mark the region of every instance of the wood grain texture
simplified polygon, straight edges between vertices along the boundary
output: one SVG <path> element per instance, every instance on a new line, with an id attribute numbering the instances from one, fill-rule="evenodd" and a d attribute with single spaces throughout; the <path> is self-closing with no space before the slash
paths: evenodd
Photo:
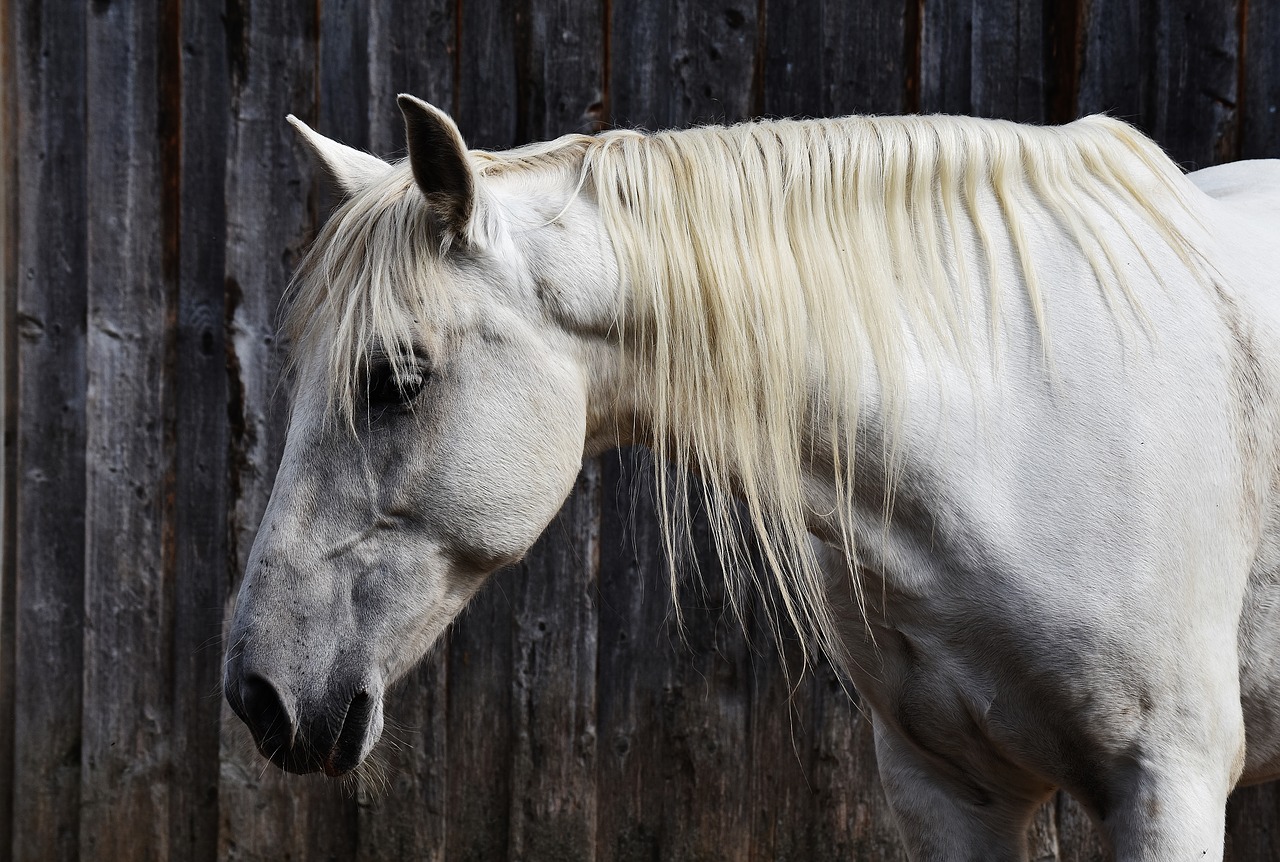
<path id="1" fill-rule="evenodd" d="M 953 3 L 923 5 L 920 89 L 920 111 L 1006 118 L 1026 122 L 1042 122 L 1047 118 L 1052 71 L 1049 30 L 1051 5 L 1041 0 L 963 0 Z"/>
<path id="2" fill-rule="evenodd" d="M 16 542 L 17 430 L 19 412 L 17 382 L 17 334 L 18 166 L 16 87 L 0 85 L 0 432 L 4 436 L 0 463 L 0 859 L 10 859 L 14 844 L 14 730 L 16 594 L 17 578 Z M 0 81 L 11 82 L 17 80 L 14 0 L 0 0 Z"/>
<path id="3" fill-rule="evenodd" d="M 1242 17 L 1243 35 L 1240 43 L 1243 74 L 1239 150 L 1239 158 L 1280 158 L 1280 2 L 1273 0 L 1240 0 L 1246 14 Z"/>
<path id="4" fill-rule="evenodd" d="M 1225 859 L 1229 862 L 1247 862 L 1251 860 L 1271 860 L 1280 858 L 1280 784 L 1271 784 L 1238 789 L 1229 800 L 1227 811 L 1227 829 L 1228 839 Z"/>
<path id="5" fill-rule="evenodd" d="M 769 116 L 827 117 L 859 113 L 901 113 L 905 108 L 906 4 L 875 3 L 859 4 L 830 0 L 767 4 L 766 49 L 763 86 L 763 113 Z"/>
<path id="6" fill-rule="evenodd" d="M 370 11 L 369 36 L 370 44 L 369 145 L 372 152 L 385 157 L 404 154 L 405 136 L 400 111 L 395 102 L 396 95 L 403 92 L 411 93 L 447 111 L 456 113 L 455 102 L 457 91 L 455 76 L 458 27 L 456 0 L 439 0 L 410 4 L 389 0 L 372 0 Z"/>
<path id="7" fill-rule="evenodd" d="M 17 574 L 15 635 L 13 820 L 13 859 L 40 862 L 76 859 L 79 849 L 85 545 L 86 231 L 90 218 L 86 196 L 85 81 L 86 23 L 82 8 L 72 4 L 30 3 L 16 9 L 18 146 L 17 196 L 19 209 L 16 302 L 18 396 L 16 502 L 15 514 Z"/>
<path id="8" fill-rule="evenodd" d="M 239 578 L 228 552 L 229 397 L 225 325 L 225 189 L 230 102 L 227 33 L 218 6 L 183 6 L 180 23 L 180 162 L 166 167 L 166 184 L 174 181 L 169 172 L 178 169 L 178 285 L 174 374 L 175 432 L 173 618 L 173 714 L 171 751 L 182 753 L 173 758 L 169 808 L 171 858 L 207 862 L 218 856 L 220 747 L 218 730 L 221 707 L 222 617 L 232 581 Z"/>
<path id="9" fill-rule="evenodd" d="M 597 858 L 602 862 L 644 862 L 666 858 L 664 841 L 666 837 L 665 718 L 672 693 L 672 659 L 674 648 L 668 627 L 670 596 L 650 488 L 653 456 L 646 450 L 630 448 L 602 455 L 602 511 L 600 548 L 597 729 L 598 737 Z"/>
<path id="10" fill-rule="evenodd" d="M 1084 7 L 1079 107 L 1081 113 L 1107 112 L 1134 123 L 1156 139 L 1186 169 L 1209 166 L 1235 157 L 1239 127 L 1237 104 L 1239 97 L 1240 0 L 1213 2 L 1206 0 L 1095 0 Z"/>
<path id="11" fill-rule="evenodd" d="M 87 62 L 87 205 L 92 212 L 113 214 L 88 223 L 87 443 L 83 720 L 81 734 L 80 857 L 84 858 L 166 858 L 169 854 L 167 775 L 171 759 L 172 592 L 167 570 L 169 468 L 172 452 L 167 439 L 172 410 L 166 396 L 166 344 L 174 280 L 165 267 L 158 82 L 155 8 L 144 4 L 98 4 L 88 15 Z"/>
<path id="12" fill-rule="evenodd" d="M 231 518 L 228 555 L 238 583 L 269 496 L 286 429 L 286 389 L 279 384 L 285 348 L 277 339 L 279 299 L 314 227 L 317 204 L 313 175 L 303 148 L 283 117 L 292 112 L 314 124 L 318 22 L 315 5 L 278 0 L 234 0 L 226 10 L 231 103 L 226 178 L 225 319 L 229 376 L 230 487 L 228 504 Z M 244 726 L 224 706 L 222 741 L 220 855 L 230 859 L 347 859 L 355 854 L 356 805 L 343 789 L 316 776 L 286 776 L 254 753 Z"/>

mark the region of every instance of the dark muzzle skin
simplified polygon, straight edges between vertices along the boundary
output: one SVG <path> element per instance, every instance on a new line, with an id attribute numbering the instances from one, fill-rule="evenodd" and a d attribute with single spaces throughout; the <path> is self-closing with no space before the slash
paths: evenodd
<path id="1" fill-rule="evenodd" d="M 360 677 L 336 672 L 332 674 L 318 696 L 302 703 L 289 686 L 274 681 L 271 673 L 243 657 L 243 653 L 229 661 L 224 684 L 226 698 L 233 711 L 249 728 L 259 752 L 284 771 L 300 774 L 322 771 L 328 776 L 339 776 L 349 772 L 359 764 L 375 740 L 370 737 L 380 731 L 381 690 Z"/>

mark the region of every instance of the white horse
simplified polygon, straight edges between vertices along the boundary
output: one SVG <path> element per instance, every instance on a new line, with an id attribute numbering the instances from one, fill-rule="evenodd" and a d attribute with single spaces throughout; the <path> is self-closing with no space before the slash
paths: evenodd
<path id="1" fill-rule="evenodd" d="M 688 521 L 680 486 L 692 471 L 739 595 L 761 577 L 774 607 L 849 674 L 873 715 L 881 780 L 913 860 L 1025 860 L 1025 831 L 1035 807 L 1060 786 L 1084 804 L 1119 860 L 1222 859 L 1225 800 L 1234 786 L 1280 776 L 1280 510 L 1277 505 L 1280 368 L 1280 163 L 1242 163 L 1184 175 L 1148 140 L 1118 121 L 1093 117 L 1056 129 L 947 117 L 780 121 L 644 135 L 625 131 L 496 153 L 468 151 L 453 121 L 432 106 L 402 95 L 410 155 L 394 166 L 294 125 L 345 196 L 299 273 L 289 313 L 296 385 L 287 446 L 233 615 L 224 691 L 267 757 L 289 771 L 349 772 L 371 751 L 382 729 L 382 693 L 423 655 L 494 569 L 522 557 L 564 502 L 584 458 L 619 444 L 646 443 L 675 468 L 661 496 L 669 546 L 679 546 Z M 759 535 L 767 572 L 753 576 L 737 546 L 744 526 Z"/>

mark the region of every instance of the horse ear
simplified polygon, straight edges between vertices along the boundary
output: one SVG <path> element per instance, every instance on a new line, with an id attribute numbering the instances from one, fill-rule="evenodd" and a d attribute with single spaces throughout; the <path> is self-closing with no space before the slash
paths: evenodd
<path id="1" fill-rule="evenodd" d="M 397 99 L 405 120 L 409 161 L 417 184 L 431 205 L 454 233 L 462 233 L 472 215 L 475 196 L 475 178 L 467 154 L 467 149 L 457 126 L 448 115 L 431 105 L 411 95 L 401 94 Z"/>
<path id="2" fill-rule="evenodd" d="M 293 126 L 312 155 L 315 163 L 346 197 L 366 188 L 386 176 L 392 166 L 374 156 L 340 143 L 317 133 L 291 113 L 286 119 Z"/>

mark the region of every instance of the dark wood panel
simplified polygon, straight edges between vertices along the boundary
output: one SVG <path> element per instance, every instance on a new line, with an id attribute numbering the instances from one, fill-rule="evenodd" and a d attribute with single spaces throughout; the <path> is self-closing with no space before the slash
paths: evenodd
<path id="1" fill-rule="evenodd" d="M 80 854 L 82 858 L 165 858 L 169 848 L 167 776 L 171 757 L 172 591 L 166 575 L 170 458 L 166 360 L 173 273 L 166 270 L 160 143 L 156 7 L 145 4 L 97 4 L 87 17 L 87 202 L 90 212 L 112 214 L 88 223 L 88 282 L 85 606 Z"/>
<path id="2" fill-rule="evenodd" d="M 1026 122 L 1043 122 L 1048 118 L 1052 72 L 1050 32 L 1054 4 L 1039 0 L 964 0 L 952 3 L 923 5 L 920 90 L 920 111 L 995 117 Z"/>
<path id="3" fill-rule="evenodd" d="M 220 750 L 218 730 L 221 706 L 222 616 L 231 583 L 239 577 L 228 554 L 228 495 L 229 445 L 225 276 L 227 139 L 230 104 L 228 54 L 222 7 L 186 4 L 179 23 L 181 77 L 165 77 L 181 83 L 180 163 L 166 166 L 166 191 L 174 180 L 170 171 L 179 170 L 179 247 L 174 391 L 176 467 L 174 480 L 173 661 L 173 776 L 170 786 L 170 844 L 172 859 L 208 862 L 218 855 Z"/>
<path id="4" fill-rule="evenodd" d="M 1246 862 L 1250 860 L 1271 860 L 1280 858 L 1280 784 L 1273 783 L 1236 790 L 1229 800 L 1227 810 L 1227 828 L 1228 838 L 1225 859 L 1229 862 Z"/>
<path id="5" fill-rule="evenodd" d="M 16 71 L 15 13 L 13 0 L 0 0 L 0 83 L 0 104 L 0 280 L 0 412 L 0 425 L 3 435 L 3 455 L 0 461 L 0 859 L 11 859 L 14 843 L 14 731 L 16 590 L 17 584 L 16 538 L 17 438 L 18 417 L 17 366 L 17 306 L 18 150 Z"/>
<path id="6" fill-rule="evenodd" d="M 649 862 L 666 858 L 667 742 L 665 724 L 673 691 L 673 647 L 667 625 L 670 603 L 666 567 L 649 491 L 653 459 L 647 450 L 630 448 L 602 455 L 602 513 L 600 546 L 597 725 L 598 798 L 597 857 L 601 862 Z"/>
<path id="7" fill-rule="evenodd" d="M 830 117 L 858 113 L 900 113 L 906 108 L 907 4 L 876 3 L 860 4 L 829 0 L 812 2 L 772 2 L 767 4 L 766 57 L 764 69 L 763 113 L 770 116 Z"/>
<path id="8" fill-rule="evenodd" d="M 362 769 L 357 792 L 359 807 L 358 862 L 397 862 L 409 859 L 425 862 L 447 862 L 446 847 L 450 824 L 448 813 L 447 678 L 446 649 L 438 649 L 386 696 L 384 737 L 371 759 L 373 767 Z"/>
<path id="9" fill-rule="evenodd" d="M 1243 81 L 1240 123 L 1239 158 L 1280 158 L 1280 3 L 1275 0 L 1249 0 L 1242 5 L 1246 12 L 1243 22 L 1245 30 L 1241 44 Z"/>
<path id="10" fill-rule="evenodd" d="M 318 187 L 304 149 L 283 117 L 292 112 L 315 124 L 318 6 L 281 0 L 234 0 L 225 11 L 231 81 L 226 183 L 225 318 L 229 375 L 230 487 L 229 560 L 238 583 L 267 502 L 286 431 L 286 388 L 280 380 L 285 348 L 277 339 L 279 299 L 314 228 Z M 220 854 L 231 859 L 348 859 L 356 853 L 356 804 L 341 786 L 317 776 L 286 776 L 254 753 L 245 727 L 224 708 L 220 794 Z"/>
<path id="11" fill-rule="evenodd" d="M 371 3 L 369 33 L 370 44 L 369 145 L 373 152 L 385 157 L 404 154 L 404 129 L 395 99 L 399 93 L 409 92 L 449 112 L 456 112 L 455 64 L 458 32 L 455 0 L 433 0 L 411 4 L 389 0 L 375 0 Z"/>
<path id="12" fill-rule="evenodd" d="M 1210 0 L 1095 0 L 1084 7 L 1079 107 L 1081 113 L 1107 112 L 1136 124 L 1153 137 L 1178 161 L 1191 170 L 1234 158 L 1239 127 L 1238 98 L 1240 0 L 1217 2 Z"/>
<path id="13" fill-rule="evenodd" d="M 469 0 L 460 4 L 458 67 L 455 118 L 469 147 L 484 149 L 501 149 L 517 144 L 517 67 L 515 51 L 515 35 L 518 25 L 515 4 L 501 0 Z"/>
<path id="14" fill-rule="evenodd" d="M 79 849 L 85 540 L 85 406 L 86 230 L 90 217 L 86 203 L 85 120 L 85 14 L 76 4 L 28 3 L 16 8 L 18 145 L 17 354 L 18 394 L 16 504 L 17 569 L 14 702 L 14 859 L 47 861 L 76 859 Z"/>

